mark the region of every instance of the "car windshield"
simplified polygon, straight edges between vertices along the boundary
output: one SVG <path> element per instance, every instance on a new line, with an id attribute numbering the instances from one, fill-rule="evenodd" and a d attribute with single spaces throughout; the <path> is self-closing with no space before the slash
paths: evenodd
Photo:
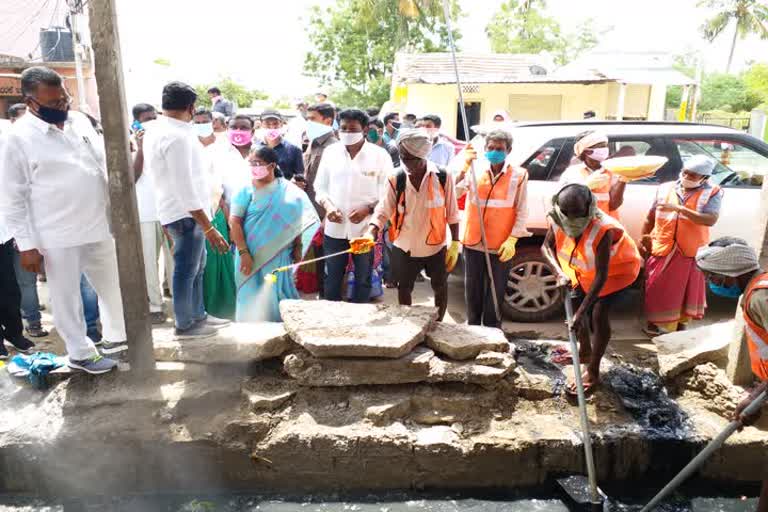
<path id="1" fill-rule="evenodd" d="M 768 157 L 760 154 L 752 149 L 734 141 L 730 141 L 714 139 L 708 139 L 694 140 L 675 140 L 683 162 L 694 155 L 703 154 L 710 157 L 716 161 L 716 166 L 713 173 L 712 183 L 747 186 L 761 186 L 765 175 L 768 174 Z"/>

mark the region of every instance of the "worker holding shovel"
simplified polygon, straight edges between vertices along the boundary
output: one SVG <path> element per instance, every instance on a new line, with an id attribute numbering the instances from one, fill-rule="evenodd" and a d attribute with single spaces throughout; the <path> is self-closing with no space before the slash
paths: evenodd
<path id="1" fill-rule="evenodd" d="M 600 363 L 611 337 L 610 316 L 612 307 L 636 280 L 640 271 L 642 259 L 634 242 L 629 236 L 622 225 L 598 209 L 597 200 L 587 186 L 579 184 L 570 184 L 562 188 L 553 198 L 553 209 L 549 214 L 551 224 L 541 251 L 559 273 L 562 284 L 570 283 L 573 296 L 581 302 L 573 317 L 571 325 L 578 338 L 580 360 L 588 366 L 582 377 L 585 392 L 593 391 L 599 383 Z M 572 363 L 571 353 L 565 351 L 553 354 L 553 361 L 565 364 Z M 572 395 L 576 394 L 576 383 L 570 383 L 566 391 Z"/>
<path id="2" fill-rule="evenodd" d="M 710 289 L 716 294 L 734 298 L 742 295 L 742 306 L 752 370 L 760 382 L 748 397 L 739 404 L 735 411 L 733 420 L 737 420 L 743 425 L 749 425 L 755 422 L 760 415 L 760 408 L 753 414 L 744 414 L 744 410 L 756 399 L 768 389 L 768 272 L 761 270 L 756 252 L 741 239 L 730 237 L 723 237 L 698 250 L 696 257 L 696 262 L 710 284 Z M 768 461 L 766 461 L 762 474 L 763 481 L 761 494 L 757 509 L 758 512 L 768 512 Z"/>

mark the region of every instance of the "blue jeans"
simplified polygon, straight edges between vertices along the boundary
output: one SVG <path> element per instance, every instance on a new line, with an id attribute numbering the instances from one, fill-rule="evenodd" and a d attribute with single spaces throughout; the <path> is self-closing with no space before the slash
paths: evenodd
<path id="1" fill-rule="evenodd" d="M 174 260 L 173 290 L 173 304 L 176 329 L 185 330 L 192 328 L 194 324 L 206 318 L 203 294 L 203 278 L 206 258 L 205 237 L 203 231 L 192 218 L 187 217 L 164 226 L 167 230 L 174 242 L 173 256 Z"/>
<path id="2" fill-rule="evenodd" d="M 39 326 L 41 322 L 40 306 L 37 288 L 37 274 L 23 269 L 20 264 L 20 257 L 18 252 L 14 250 L 13 264 L 17 282 L 21 291 L 21 304 L 20 306 L 22 318 L 26 321 L 28 326 Z"/>
<path id="3" fill-rule="evenodd" d="M 365 254 L 353 255 L 355 282 L 355 291 L 353 302 L 358 303 L 369 303 L 371 292 L 371 283 L 374 253 L 372 251 Z M 342 285 L 345 278 L 348 259 L 348 255 L 344 254 L 325 260 L 326 273 L 325 277 L 324 298 L 330 301 L 342 301 Z M 324 235 L 323 244 L 323 252 L 327 255 L 349 249 L 350 245 L 348 239 L 337 239 Z"/>
<path id="4" fill-rule="evenodd" d="M 80 285 L 81 296 L 83 305 L 83 311 L 86 324 L 87 335 L 92 341 L 99 341 L 102 337 L 99 327 L 99 321 L 100 317 L 98 301 L 98 297 L 95 291 L 88 281 L 84 274 L 82 275 Z"/>
<path id="5" fill-rule="evenodd" d="M 392 275 L 392 268 L 391 263 L 393 243 L 391 241 L 389 237 L 389 227 L 387 223 L 383 230 L 383 236 L 382 236 L 384 244 L 382 252 L 382 278 L 385 283 L 389 283 L 393 282 Z"/>

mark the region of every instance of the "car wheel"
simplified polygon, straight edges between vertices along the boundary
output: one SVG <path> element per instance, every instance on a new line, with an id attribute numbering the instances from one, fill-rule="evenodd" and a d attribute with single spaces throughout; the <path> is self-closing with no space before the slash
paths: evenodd
<path id="1" fill-rule="evenodd" d="M 508 276 L 502 308 L 502 312 L 507 319 L 520 322 L 540 322 L 550 318 L 562 310 L 563 298 L 563 288 L 557 286 L 557 273 L 541 253 L 540 246 L 529 246 L 519 248 Z"/>

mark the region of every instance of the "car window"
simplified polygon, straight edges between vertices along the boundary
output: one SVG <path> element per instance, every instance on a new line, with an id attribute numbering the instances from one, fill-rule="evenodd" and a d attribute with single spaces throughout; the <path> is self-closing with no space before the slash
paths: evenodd
<path id="1" fill-rule="evenodd" d="M 529 179 L 536 180 L 543 180 L 547 179 L 550 169 L 557 160 L 564 143 L 566 139 L 553 139 L 544 144 L 537 150 L 522 164 L 527 169 L 529 174 Z"/>
<path id="2" fill-rule="evenodd" d="M 678 139 L 674 141 L 679 151 L 683 162 L 692 156 L 702 154 L 717 162 L 710 182 L 728 187 L 761 187 L 764 177 L 768 172 L 768 156 L 761 154 L 738 141 L 714 138 L 699 138 L 695 139 Z"/>

